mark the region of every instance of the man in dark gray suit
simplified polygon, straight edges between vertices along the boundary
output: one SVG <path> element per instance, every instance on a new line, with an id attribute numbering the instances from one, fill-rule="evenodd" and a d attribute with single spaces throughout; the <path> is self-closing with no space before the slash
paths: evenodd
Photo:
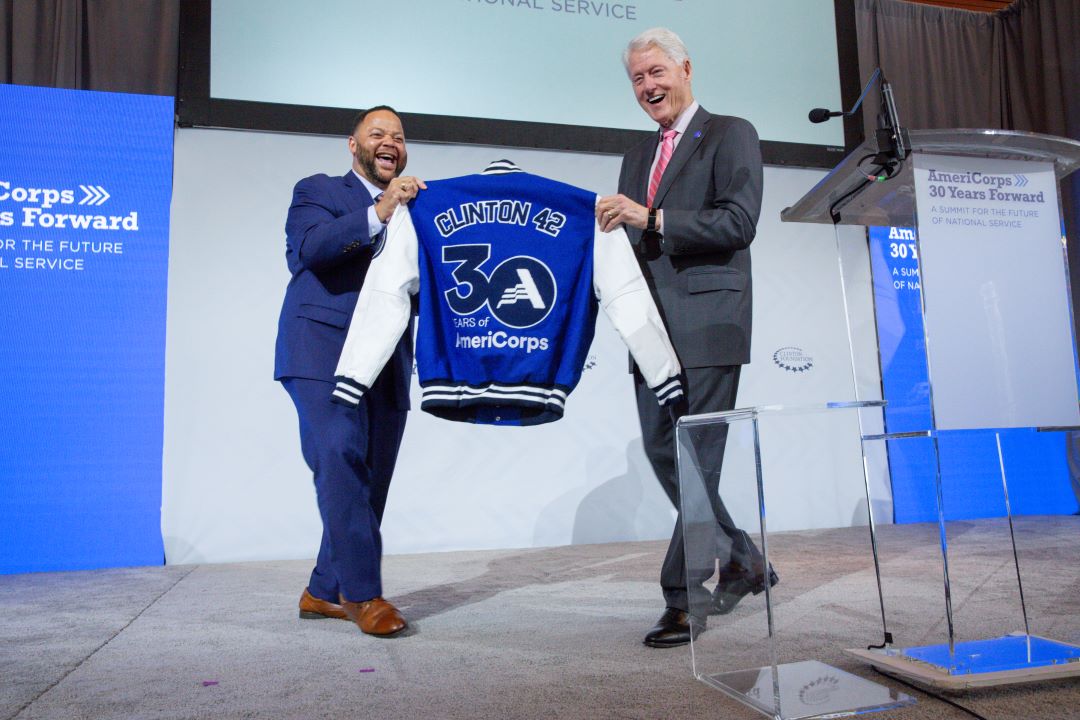
<path id="1" fill-rule="evenodd" d="M 680 412 L 697 414 L 733 409 L 742 365 L 750 361 L 751 309 L 751 262 L 749 246 L 755 236 L 762 195 L 762 164 L 757 132 L 745 119 L 710 114 L 694 100 L 691 88 L 692 66 L 683 42 L 670 29 L 648 29 L 629 43 L 623 59 L 639 104 L 659 126 L 658 134 L 630 150 L 623 158 L 617 194 L 599 200 L 596 216 L 604 232 L 624 224 L 686 374 L 687 404 Z M 718 495 L 717 487 L 727 431 L 719 429 L 698 446 L 707 494 L 716 519 L 716 556 L 720 566 L 717 588 L 710 599 L 703 583 L 715 573 L 715 562 L 691 569 L 688 579 L 683 544 L 683 521 L 678 518 L 660 575 L 667 609 L 643 641 L 654 648 L 684 645 L 706 625 L 699 612 L 691 619 L 690 608 L 707 608 L 714 613 L 728 613 L 745 594 L 763 590 L 765 573 L 761 555 L 746 532 L 736 528 Z M 674 422 L 678 416 L 659 406 L 635 369 L 637 404 L 646 452 L 663 489 L 678 509 Z"/>

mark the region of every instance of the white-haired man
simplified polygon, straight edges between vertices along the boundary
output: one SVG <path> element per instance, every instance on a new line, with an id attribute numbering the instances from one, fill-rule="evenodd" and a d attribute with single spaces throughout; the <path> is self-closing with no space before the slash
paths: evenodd
<path id="1" fill-rule="evenodd" d="M 749 246 L 755 236 L 762 195 L 762 164 L 757 133 L 751 124 L 742 118 L 710 114 L 694 100 L 691 85 L 693 68 L 685 46 L 673 31 L 654 27 L 631 40 L 622 58 L 640 106 L 659 126 L 657 134 L 626 153 L 622 163 L 617 195 L 602 198 L 597 205 L 597 219 L 605 231 L 624 223 L 685 372 L 687 403 L 681 411 L 696 414 L 733 409 L 742 365 L 750 361 L 751 309 L 751 267 Z M 703 584 L 715 571 L 715 562 L 686 571 L 682 518 L 678 517 L 661 572 L 661 584 L 667 608 L 655 626 L 649 630 L 643 642 L 655 648 L 685 645 L 706 623 L 699 611 L 691 622 L 691 609 L 707 608 L 714 613 L 728 613 L 744 595 L 764 590 L 765 570 L 760 554 L 747 533 L 735 527 L 717 492 L 727 432 L 718 429 L 702 446 L 699 458 L 718 527 L 716 555 L 720 566 L 717 586 L 710 598 Z M 674 415 L 658 405 L 635 370 L 637 405 L 646 453 L 665 492 L 678 509 L 678 487 L 675 460 Z"/>

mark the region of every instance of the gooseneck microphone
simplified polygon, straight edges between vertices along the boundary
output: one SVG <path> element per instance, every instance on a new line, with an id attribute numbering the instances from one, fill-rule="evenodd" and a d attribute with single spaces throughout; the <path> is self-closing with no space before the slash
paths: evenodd
<path id="1" fill-rule="evenodd" d="M 882 75 L 880 68 L 876 68 L 866 84 L 861 94 L 850 111 L 833 111 L 823 108 L 816 108 L 809 111 L 808 117 L 811 123 L 821 123 L 833 117 L 842 116 L 850 116 L 857 112 L 868 92 L 873 85 Z"/>
<path id="2" fill-rule="evenodd" d="M 845 115 L 844 111 L 831 111 L 825 108 L 815 108 L 809 111 L 808 116 L 810 122 L 815 124 L 824 122 L 833 117 Z"/>
<path id="3" fill-rule="evenodd" d="M 876 159 L 880 165 L 890 160 L 904 160 L 910 147 L 910 142 L 907 131 L 901 128 L 891 87 L 879 67 L 875 69 L 853 107 L 848 111 L 834 111 L 823 108 L 816 108 L 809 111 L 808 118 L 812 123 L 821 123 L 838 116 L 848 117 L 857 112 L 870 89 L 876 81 L 881 80 L 881 111 L 878 115 L 878 127 L 876 134 L 879 150 Z"/>

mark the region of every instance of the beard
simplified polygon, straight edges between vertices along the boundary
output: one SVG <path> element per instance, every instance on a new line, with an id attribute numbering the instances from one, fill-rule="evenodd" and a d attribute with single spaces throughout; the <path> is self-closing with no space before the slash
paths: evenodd
<path id="1" fill-rule="evenodd" d="M 388 177 L 383 177 L 383 174 L 388 172 L 379 167 L 376 162 L 375 155 L 375 151 L 371 151 L 364 147 L 359 146 L 355 156 L 359 165 L 369 179 L 376 184 L 380 183 L 384 185 L 388 183 L 392 178 L 399 177 L 405 166 L 406 156 L 403 154 L 399 156 L 397 162 L 393 171 L 388 173 Z"/>

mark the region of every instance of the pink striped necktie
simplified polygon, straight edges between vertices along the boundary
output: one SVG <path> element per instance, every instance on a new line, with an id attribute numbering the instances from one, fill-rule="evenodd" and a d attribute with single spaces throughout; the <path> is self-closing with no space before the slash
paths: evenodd
<path id="1" fill-rule="evenodd" d="M 660 155 L 652 174 L 648 188 L 647 201 L 647 206 L 652 208 L 654 198 L 665 169 L 672 155 L 674 147 L 674 140 L 678 132 L 673 129 L 668 129 L 663 131 Z"/>

